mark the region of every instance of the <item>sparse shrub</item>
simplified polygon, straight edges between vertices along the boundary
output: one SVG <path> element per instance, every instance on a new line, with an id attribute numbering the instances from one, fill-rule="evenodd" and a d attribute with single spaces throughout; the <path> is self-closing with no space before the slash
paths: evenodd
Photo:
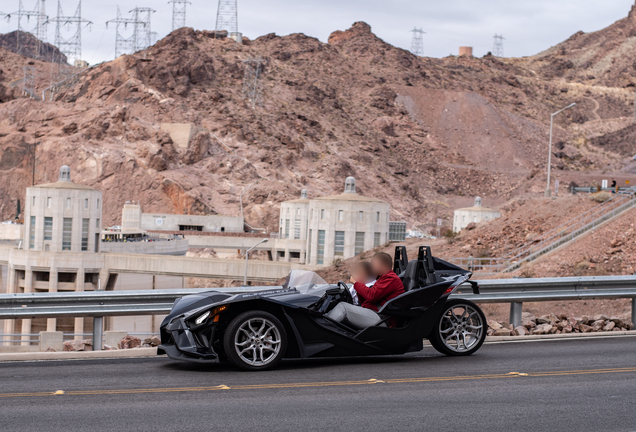
<path id="1" fill-rule="evenodd" d="M 338 268 L 344 265 L 344 259 L 340 258 L 334 258 L 332 261 L 331 266 Z"/>

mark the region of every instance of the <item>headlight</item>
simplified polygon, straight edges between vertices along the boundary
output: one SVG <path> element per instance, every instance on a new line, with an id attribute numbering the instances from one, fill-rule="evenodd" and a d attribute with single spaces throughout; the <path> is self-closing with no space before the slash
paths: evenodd
<path id="1" fill-rule="evenodd" d="M 195 320 L 195 324 L 198 325 L 202 324 L 210 315 L 210 311 L 207 311 L 201 315 Z"/>

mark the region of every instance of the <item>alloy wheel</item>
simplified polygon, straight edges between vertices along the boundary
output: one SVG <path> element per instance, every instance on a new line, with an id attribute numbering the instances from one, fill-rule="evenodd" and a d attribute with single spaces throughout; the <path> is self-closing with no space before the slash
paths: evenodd
<path id="1" fill-rule="evenodd" d="M 440 338 L 444 345 L 452 351 L 460 353 L 470 351 L 474 346 L 480 342 L 483 334 L 485 325 L 480 314 L 473 306 L 466 304 L 455 304 L 448 308 L 444 313 L 439 323 L 439 329 Z"/>
<path id="2" fill-rule="evenodd" d="M 267 319 L 261 318 L 251 318 L 242 323 L 236 333 L 234 339 L 234 345 L 236 352 L 242 361 L 250 365 L 258 367 L 266 365 L 275 360 L 281 349 L 282 340 L 280 331 L 275 324 Z"/>

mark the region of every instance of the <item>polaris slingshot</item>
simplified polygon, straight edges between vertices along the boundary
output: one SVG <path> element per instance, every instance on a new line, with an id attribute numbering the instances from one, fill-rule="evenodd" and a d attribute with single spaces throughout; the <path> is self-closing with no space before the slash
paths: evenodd
<path id="1" fill-rule="evenodd" d="M 161 343 L 158 352 L 173 359 L 204 363 L 216 363 L 227 360 L 240 368 L 248 370 L 264 370 L 274 368 L 284 358 L 305 358 L 392 355 L 422 350 L 425 337 L 437 351 L 450 356 L 463 356 L 472 354 L 480 348 L 486 337 L 487 326 L 484 314 L 477 305 L 469 301 L 449 298 L 450 294 L 467 281 L 476 295 L 479 291 L 477 283 L 468 280 L 473 273 L 432 256 L 430 247 L 420 246 L 417 259 L 408 261 L 405 246 L 397 246 L 394 259 L 394 270 L 402 279 L 405 289 L 405 293 L 385 303 L 379 311 L 382 322 L 367 328 L 355 328 L 348 322 L 339 323 L 330 319 L 325 314 L 340 302 L 352 302 L 352 297 L 348 286 L 344 283 L 328 284 L 313 272 L 296 270 L 291 272 L 282 288 L 235 295 L 212 291 L 186 296 L 176 301 L 171 312 L 161 324 Z"/>

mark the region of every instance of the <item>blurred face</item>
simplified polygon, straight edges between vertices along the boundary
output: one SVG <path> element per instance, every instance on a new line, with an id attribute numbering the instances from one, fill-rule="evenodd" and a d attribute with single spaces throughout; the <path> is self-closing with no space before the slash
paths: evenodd
<path id="1" fill-rule="evenodd" d="M 369 282 L 370 278 L 370 277 L 362 266 L 356 266 L 352 271 L 352 276 L 355 281 L 363 282 L 364 283 Z"/>
<path id="2" fill-rule="evenodd" d="M 380 275 L 384 275 L 391 271 L 393 269 L 387 267 L 381 260 L 377 258 L 373 258 L 371 261 L 371 265 L 375 274 Z"/>

